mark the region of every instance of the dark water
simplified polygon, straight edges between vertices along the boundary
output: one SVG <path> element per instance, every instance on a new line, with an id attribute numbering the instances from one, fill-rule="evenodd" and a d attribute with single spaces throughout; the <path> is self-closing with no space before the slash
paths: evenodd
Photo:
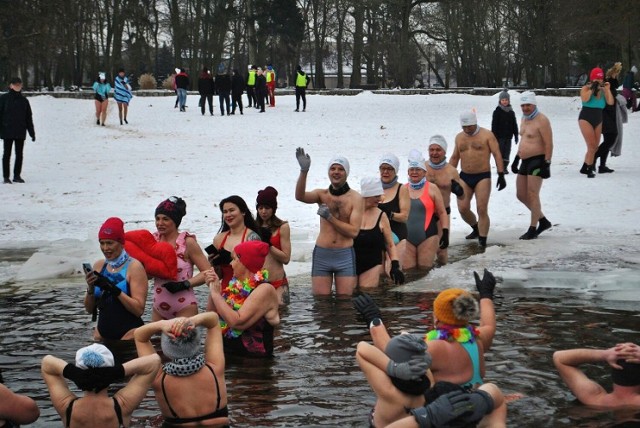
<path id="1" fill-rule="evenodd" d="M 231 417 L 234 427 L 337 426 L 364 427 L 374 397 L 355 361 L 355 349 L 358 341 L 370 339 L 363 322 L 357 319 L 349 299 L 315 298 L 310 294 L 309 278 L 300 277 L 293 279 L 291 305 L 282 311 L 282 322 L 275 341 L 276 357 L 270 361 L 250 359 L 227 359 L 227 384 Z M 551 357 L 554 350 L 575 347 L 608 347 L 623 341 L 640 342 L 640 319 L 636 310 L 563 290 L 505 289 L 496 298 L 498 329 L 491 352 L 487 354 L 487 380 L 497 383 L 505 394 L 520 394 L 524 397 L 509 403 L 508 426 L 535 427 L 589 427 L 640 426 L 640 412 L 630 413 L 596 412 L 578 404 L 561 382 L 552 365 Z M 6 385 L 37 400 L 42 414 L 35 427 L 60 426 L 59 418 L 51 406 L 39 367 L 42 356 L 51 353 L 71 362 L 77 349 L 90 343 L 92 322 L 81 306 L 85 284 L 78 278 L 31 284 L 4 284 L 0 296 L 0 364 Z M 383 320 L 394 335 L 403 329 L 413 332 L 423 332 L 432 324 L 431 303 L 436 293 L 400 293 L 391 288 L 381 288 L 371 293 L 383 309 Z M 150 392 L 134 415 L 132 427 L 159 426 L 161 422 L 153 396 Z M 607 368 L 595 365 L 587 369 L 589 375 L 609 386 Z M 204 306 L 206 289 L 202 288 L 197 291 Z"/>

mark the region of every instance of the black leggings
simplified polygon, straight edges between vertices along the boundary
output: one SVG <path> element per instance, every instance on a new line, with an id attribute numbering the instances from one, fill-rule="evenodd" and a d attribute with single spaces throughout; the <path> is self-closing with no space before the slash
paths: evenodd
<path id="1" fill-rule="evenodd" d="M 227 116 L 230 112 L 230 93 L 228 92 L 222 92 L 218 94 L 220 110 L 222 115 L 224 115 L 225 113 L 225 105 L 226 107 L 226 112 Z"/>
<path id="2" fill-rule="evenodd" d="M 603 142 L 599 146 L 594 159 L 600 158 L 600 165 L 602 166 L 606 165 L 607 159 L 611 148 L 614 144 L 616 140 L 618 133 L 603 133 Z"/>
<path id="3" fill-rule="evenodd" d="M 242 92 L 238 93 L 233 93 L 232 96 L 232 113 L 236 114 L 235 113 L 236 109 L 236 105 L 239 109 L 241 113 L 243 112 L 242 93 Z"/>
<path id="4" fill-rule="evenodd" d="M 205 112 L 205 102 L 208 102 L 209 107 L 209 111 L 212 115 L 213 113 L 213 94 L 205 94 L 200 96 L 200 103 L 201 113 L 204 114 Z"/>
<path id="5" fill-rule="evenodd" d="M 5 179 L 9 178 L 10 172 L 10 161 L 12 150 L 13 143 L 15 142 L 15 149 L 16 155 L 14 167 L 14 178 L 20 177 L 21 173 L 22 166 L 23 160 L 23 152 L 25 140 L 9 139 L 4 139 L 3 142 L 4 142 L 3 163 L 3 176 Z"/>
<path id="6" fill-rule="evenodd" d="M 303 102 L 303 109 L 306 109 L 306 88 L 298 87 L 297 86 L 295 90 L 296 102 L 296 110 L 299 110 L 300 100 L 301 98 Z"/>

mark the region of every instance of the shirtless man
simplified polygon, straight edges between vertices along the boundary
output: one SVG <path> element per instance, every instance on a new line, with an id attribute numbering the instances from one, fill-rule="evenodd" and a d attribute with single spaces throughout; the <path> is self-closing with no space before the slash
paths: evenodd
<path id="1" fill-rule="evenodd" d="M 517 155 L 512 165 L 512 173 L 518 174 L 516 179 L 517 197 L 530 211 L 530 228 L 518 239 L 525 240 L 535 239 L 542 232 L 550 228 L 551 224 L 542 213 L 540 198 L 540 192 L 543 180 L 550 177 L 550 167 L 553 149 L 553 142 L 552 131 L 549 119 L 538 110 L 535 94 L 529 91 L 522 93 L 520 99 L 523 116 L 520 127 L 520 143 Z M 518 168 L 518 161 L 522 159 L 522 164 Z"/>
<path id="2" fill-rule="evenodd" d="M 622 343 L 608 349 L 575 349 L 556 351 L 553 355 L 553 361 L 561 377 L 578 400 L 583 404 L 610 410 L 624 408 L 640 409 L 640 346 L 632 343 Z M 584 364 L 592 364 L 599 362 L 606 362 L 612 367 L 611 374 L 614 389 L 609 393 L 600 385 L 586 376 L 577 366 Z"/>
<path id="3" fill-rule="evenodd" d="M 316 189 L 306 192 L 306 181 L 311 162 L 310 156 L 301 148 L 297 148 L 296 154 L 301 170 L 296 186 L 295 194 L 296 200 L 309 204 L 319 204 L 317 213 L 320 217 L 320 230 L 313 253 L 312 270 L 312 293 L 316 295 L 327 295 L 331 293 L 332 285 L 335 277 L 335 286 L 336 294 L 351 295 L 356 285 L 357 281 L 355 266 L 355 254 L 353 248 L 353 241 L 359 232 L 364 208 L 363 200 L 359 193 L 349 188 L 347 181 L 349 170 L 349 162 L 345 157 L 339 156 L 334 157 L 329 163 L 328 175 L 330 180 L 330 185 L 328 189 Z"/>
<path id="4" fill-rule="evenodd" d="M 491 189 L 491 175 L 490 156 L 493 155 L 498 173 L 497 187 L 500 192 L 507 186 L 504 176 L 504 165 L 496 138 L 490 130 L 478 126 L 475 112 L 470 111 L 461 113 L 460 120 L 463 131 L 456 136 L 454 151 L 449 162 L 456 169 L 460 160 L 461 168 L 460 176 L 464 192 L 463 198 L 458 201 L 458 209 L 464 221 L 472 227 L 472 233 L 466 236 L 466 239 L 478 239 L 481 246 L 485 247 L 490 224 L 490 219 L 488 213 L 488 206 Z M 475 195 L 476 200 L 477 218 L 470 208 L 471 199 Z"/>
<path id="5" fill-rule="evenodd" d="M 464 191 L 457 169 L 447 162 L 446 157 L 447 143 L 444 137 L 440 135 L 435 135 L 430 138 L 428 149 L 429 149 L 429 159 L 426 163 L 427 171 L 426 176 L 427 180 L 437 185 L 440 190 L 447 214 L 450 218 L 450 197 L 453 192 L 459 199 L 463 197 Z M 448 262 L 448 250 L 449 230 L 439 228 L 439 233 L 441 237 L 441 241 L 446 239 L 447 246 L 443 249 L 442 241 L 437 252 L 437 260 L 442 266 Z M 446 231 L 447 237 L 443 236 Z M 451 220 L 448 224 L 451 225 Z"/>

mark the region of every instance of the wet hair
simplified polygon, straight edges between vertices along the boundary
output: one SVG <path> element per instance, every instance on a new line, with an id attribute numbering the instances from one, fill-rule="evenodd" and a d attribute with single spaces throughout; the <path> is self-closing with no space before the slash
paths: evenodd
<path id="1" fill-rule="evenodd" d="M 237 206 L 243 215 L 244 219 L 244 225 L 249 229 L 255 231 L 258 229 L 256 222 L 249 208 L 244 199 L 237 195 L 232 195 L 220 201 L 219 208 L 222 213 L 225 203 L 231 203 Z M 222 215 L 222 223 L 218 233 L 230 230 L 229 226 L 224 220 L 224 215 Z"/>
<path id="2" fill-rule="evenodd" d="M 617 360 L 617 364 L 621 366 L 623 370 L 612 368 L 611 373 L 612 379 L 614 384 L 621 386 L 640 386 L 640 364 L 627 362 L 621 359 Z"/>

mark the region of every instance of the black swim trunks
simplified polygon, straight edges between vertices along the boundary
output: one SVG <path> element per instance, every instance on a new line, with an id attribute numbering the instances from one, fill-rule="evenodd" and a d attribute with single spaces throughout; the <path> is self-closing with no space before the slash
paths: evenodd
<path id="1" fill-rule="evenodd" d="M 481 172 L 483 173 L 470 174 L 466 173 L 463 171 L 460 172 L 460 177 L 471 189 L 475 189 L 476 185 L 481 181 L 488 178 L 491 179 L 491 171 Z"/>
<path id="2" fill-rule="evenodd" d="M 544 154 L 540 155 L 536 155 L 526 159 L 522 159 L 522 162 L 518 170 L 518 175 L 524 175 L 539 176 L 542 168 L 545 162 L 545 155 Z"/>

